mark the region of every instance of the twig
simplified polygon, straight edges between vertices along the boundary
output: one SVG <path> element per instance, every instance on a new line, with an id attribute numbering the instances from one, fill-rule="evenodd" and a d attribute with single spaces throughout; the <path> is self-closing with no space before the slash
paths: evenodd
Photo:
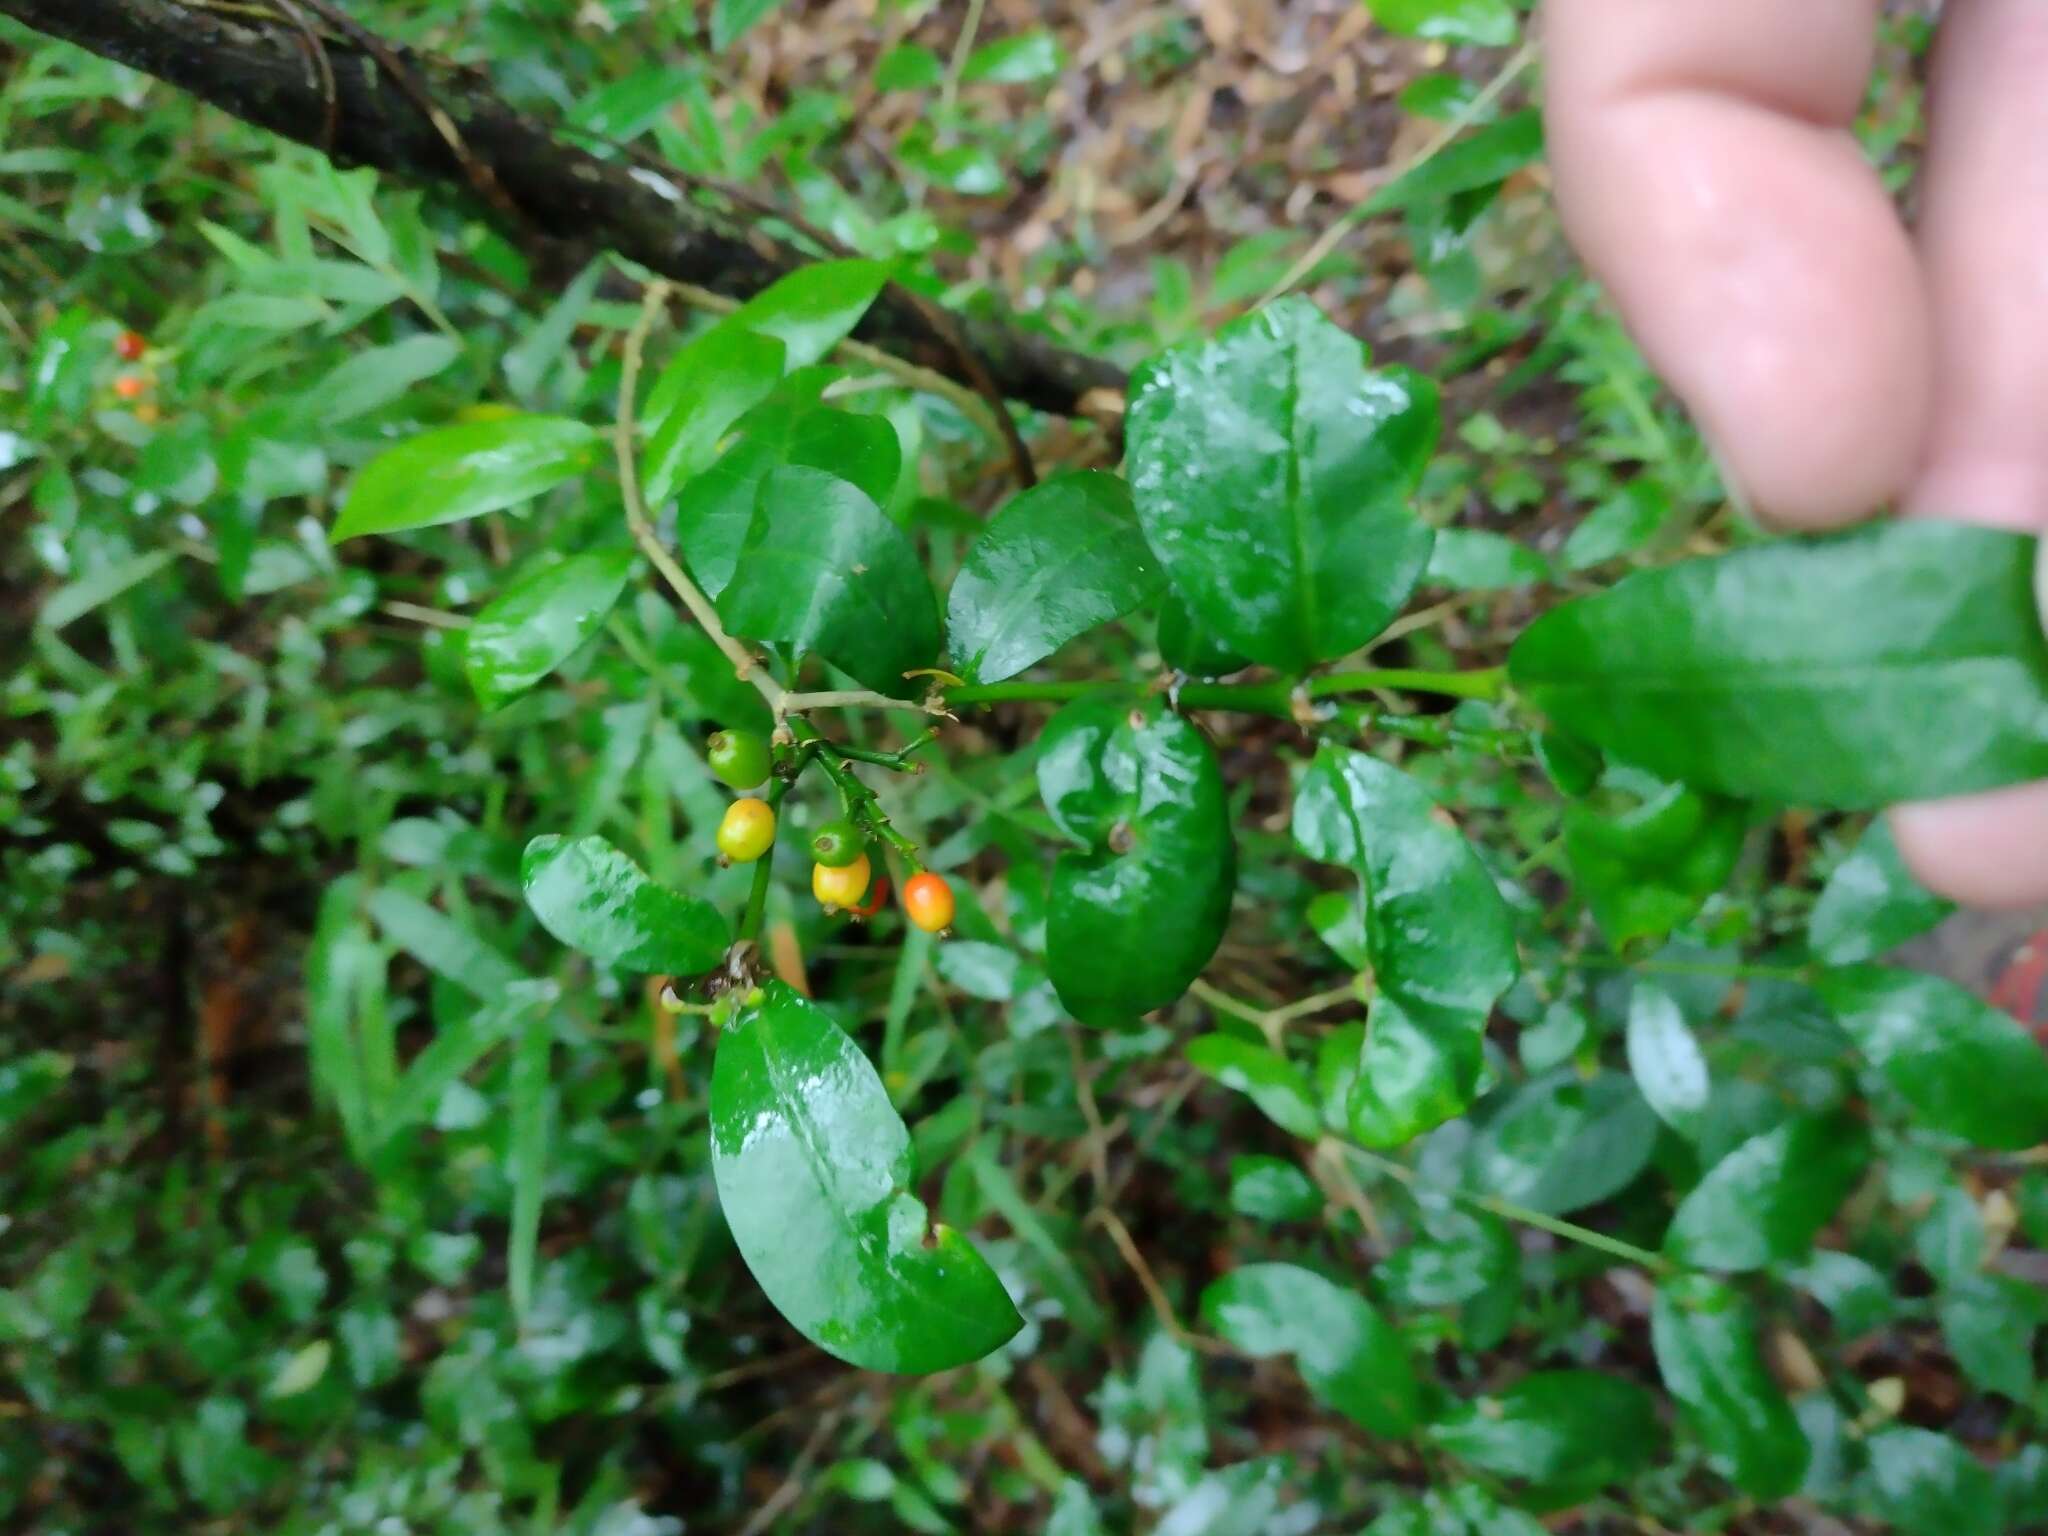
<path id="1" fill-rule="evenodd" d="M 317 31 L 298 8 L 295 0 L 269 0 L 275 8 L 298 32 L 324 101 L 321 152 L 332 156 L 339 130 L 339 97 L 332 66 L 324 42 Z"/>
<path id="2" fill-rule="evenodd" d="M 1107 1206 L 1098 1206 L 1087 1220 L 1104 1229 L 1143 1289 L 1162 1327 L 1178 1342 L 1201 1353 L 1221 1357 L 1236 1358 L 1240 1353 L 1221 1341 L 1192 1332 L 1182 1325 L 1172 1305 L 1123 1222 Z"/>
<path id="3" fill-rule="evenodd" d="M 1087 1147 L 1090 1169 L 1098 1200 L 1106 1198 L 1109 1188 L 1106 1154 L 1107 1134 L 1094 1094 L 1078 1032 L 1073 1024 L 1067 1023 L 1066 1030 L 1077 1100 L 1088 1128 Z"/>
<path id="4" fill-rule="evenodd" d="M 640 313 L 625 341 L 614 439 L 623 503 L 629 529 L 636 543 L 703 630 L 733 665 L 736 676 L 751 681 L 779 717 L 788 692 L 761 670 L 755 657 L 725 631 L 716 611 L 701 590 L 663 546 L 647 514 L 637 468 L 637 392 L 646 343 L 655 322 L 671 295 L 672 285 L 658 279 L 648 286 Z"/>
<path id="5" fill-rule="evenodd" d="M 324 0 L 298 0 L 371 55 L 404 95 L 419 109 L 448 148 L 466 178 L 484 200 L 515 223 L 526 223 L 526 214 L 511 197 L 491 166 L 473 154 L 450 115 L 438 104 L 397 53 L 385 41 Z M 333 83 L 331 72 L 325 82 L 331 87 Z"/>
<path id="6" fill-rule="evenodd" d="M 772 1528 L 782 1515 L 801 1495 L 810 1465 L 846 1415 L 845 1408 L 835 1408 L 822 1415 L 792 1462 L 784 1482 L 757 1508 L 752 1516 L 738 1531 L 737 1536 L 758 1536 Z"/>

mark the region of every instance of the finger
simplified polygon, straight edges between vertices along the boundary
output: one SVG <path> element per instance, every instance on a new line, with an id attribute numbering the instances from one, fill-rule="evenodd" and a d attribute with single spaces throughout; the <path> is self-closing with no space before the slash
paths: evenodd
<path id="1" fill-rule="evenodd" d="M 1878 0 L 1548 0 L 1550 151 L 1566 226 L 1653 363 L 1691 408 L 1740 487 L 1768 515 L 1799 526 L 1827 526 L 1863 517 L 1904 490 L 1922 449 L 1932 342 L 1917 257 L 1882 186 L 1848 132 L 1871 68 Z"/>
<path id="2" fill-rule="evenodd" d="M 1953 0 L 1938 48 L 1931 85 L 1931 138 L 1922 191 L 1921 247 L 1935 323 L 1935 406 L 1924 464 L 1908 503 L 1911 511 L 2030 529 L 2048 529 L 2048 266 L 2048 91 L 2048 9 L 2037 0 Z M 1940 893 L 1978 906 L 2022 906 L 2048 900 L 2048 783 L 1901 810 L 1893 821 L 1900 847 L 1921 878 Z"/>

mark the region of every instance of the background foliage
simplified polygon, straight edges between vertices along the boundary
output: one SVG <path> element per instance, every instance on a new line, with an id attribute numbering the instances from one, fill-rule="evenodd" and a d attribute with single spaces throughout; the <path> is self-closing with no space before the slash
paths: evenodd
<path id="1" fill-rule="evenodd" d="M 1230 911 L 1107 940 L 1092 972 L 1062 960 L 1119 913 L 1085 894 L 1110 833 L 1070 744 L 1126 731 L 1148 765 L 1207 750 L 1157 706 L 1138 724 L 996 697 L 875 791 L 962 897 L 952 939 L 821 914 L 788 852 L 768 893 L 767 946 L 871 1056 L 925 1174 L 916 1193 L 988 1256 L 1024 1327 L 984 1362 L 919 1381 L 844 1367 L 791 1332 L 741 1261 L 714 1188 L 706 1021 L 551 939 L 521 888 L 530 838 L 604 836 L 669 885 L 736 914 L 751 877 L 716 863 L 709 731 L 765 723 L 764 705 L 645 577 L 629 578 L 619 483 L 599 468 L 639 294 L 613 266 L 562 271 L 452 202 L 327 165 L 113 67 L 10 28 L 0 107 L 0 505 L 8 648 L 0 770 L 1 1520 L 24 1529 L 749 1531 L 1352 1532 L 1885 1529 L 1953 1535 L 2048 1525 L 2038 1348 L 2048 1216 L 2033 1058 L 1987 1009 L 1869 964 L 1942 917 L 1877 830 L 1742 804 L 1601 764 L 1488 698 L 1363 697 L 1321 751 L 1279 711 L 1197 711 L 1221 771 L 1179 803 L 1156 884 L 1211 894 L 1236 842 Z M 366 25 L 484 66 L 520 104 L 773 198 L 964 309 L 1002 291 L 1056 336 L 1137 363 L 1173 345 L 1191 391 L 1215 348 L 1253 354 L 1309 315 L 1291 306 L 1206 339 L 1265 297 L 1304 284 L 1443 416 L 1411 503 L 1438 533 L 1406 616 L 1340 571 L 1326 630 L 1247 611 L 1219 638 L 1153 589 L 1112 591 L 1027 644 L 1003 627 L 952 660 L 989 690 L 1069 640 L 1036 681 L 1111 682 L 1345 657 L 1425 672 L 1491 668 L 1534 615 L 1628 570 L 1745 539 L 1704 452 L 1560 252 L 1543 203 L 1531 63 L 1508 0 L 1245 7 L 714 5 L 361 5 Z M 844 442 L 775 442 L 772 462 L 860 484 L 872 542 L 936 574 L 956 643 L 1015 582 L 980 530 L 1030 527 L 975 404 L 843 356 Z M 445 494 L 400 445 L 446 429 L 490 445 L 510 408 L 564 419 L 532 483 L 471 520 L 335 544 Z M 1907 19 L 1863 130 L 1871 153 L 1907 175 L 1917 123 Z M 1155 493 L 1139 508 L 1180 592 L 1227 595 L 1229 566 Z M 1130 475 L 1151 484 L 1216 446 L 1140 388 Z M 625 585 L 601 627 L 535 638 L 507 594 Z M 1115 449 L 1088 424 L 1031 422 L 1044 468 L 1106 469 Z M 1031 516 L 1116 528 L 1118 491 L 1065 481 Z M 848 711 L 831 732 L 884 754 L 918 721 Z M 1222 943 L 1185 999 L 1174 944 L 1207 922 Z M 1362 921 L 1359 891 L 1448 947 L 1419 950 Z M 656 501 L 702 448 L 657 435 Z M 783 808 L 797 830 L 837 813 L 811 784 Z M 1168 981 L 1135 998 L 1125 956 L 1147 948 Z M 1099 1032 L 1088 1015 L 1162 1004 L 1142 1027 Z M 1904 1016 L 1947 1048 L 1886 1054 Z M 1414 533 L 1389 507 L 1380 573 Z M 1436 872 L 1424 905 L 1398 908 L 1412 867 Z M 1356 1062 L 1429 1063 L 1419 1086 Z M 1377 985 L 1369 1049 L 1358 975 Z"/>

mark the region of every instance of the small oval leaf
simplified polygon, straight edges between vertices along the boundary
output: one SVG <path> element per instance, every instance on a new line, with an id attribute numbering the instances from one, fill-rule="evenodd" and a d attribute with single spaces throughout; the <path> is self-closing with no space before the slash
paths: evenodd
<path id="1" fill-rule="evenodd" d="M 1125 483 L 1114 475 L 1091 471 L 1058 476 L 1018 495 L 1001 509 L 969 552 L 950 592 L 948 611 L 949 648 L 959 674 L 969 683 L 991 683 L 1016 675 L 1090 629 L 1121 617 L 1151 599 L 1161 588 L 1164 578 L 1138 527 Z"/>
<path id="2" fill-rule="evenodd" d="M 1589 1370 L 1535 1372 L 1497 1395 L 1460 1405 L 1431 1426 L 1430 1437 L 1444 1450 L 1489 1473 L 1560 1491 L 1589 1491 L 1628 1480 L 1649 1462 L 1658 1444 L 1655 1400 L 1635 1383 Z"/>
<path id="3" fill-rule="evenodd" d="M 464 637 L 463 664 L 473 690 L 487 709 L 498 707 L 537 684 L 596 633 L 622 592 L 637 557 L 628 549 L 583 554 L 528 572 L 480 611 Z"/>
<path id="4" fill-rule="evenodd" d="M 1884 1076 L 1926 1126 L 1992 1149 L 2019 1150 L 2048 1140 L 2048 1053 L 2023 1026 L 1951 982 L 1936 976 L 1872 966 L 1861 966 L 1825 972 L 1816 984 L 1817 993 L 1864 1055 Z"/>
<path id="5" fill-rule="evenodd" d="M 444 524 L 518 504 L 589 471 L 598 459 L 599 433 L 579 421 L 549 416 L 517 415 L 448 427 L 410 439 L 378 456 L 358 471 L 329 539 L 334 542 L 369 533 L 388 533 Z"/>
<path id="6" fill-rule="evenodd" d="M 868 1058 L 828 1016 L 781 981 L 771 981 L 758 1005 L 743 1008 L 721 1033 L 711 1087 L 712 1161 L 720 1200 L 741 1254 L 772 1302 L 800 1332 L 837 1357 L 864 1369 L 919 1374 L 948 1369 L 986 1356 L 1017 1334 L 1023 1323 L 997 1275 L 968 1240 L 945 1226 L 927 1228 L 926 1211 L 911 1192 L 917 1173 L 909 1134 Z"/>
<path id="7" fill-rule="evenodd" d="M 545 835 L 529 842 L 522 859 L 521 878 L 527 904 L 553 936 L 605 965 L 652 974 L 697 975 L 713 969 L 724 956 L 730 937 L 724 920 L 711 903 L 673 891 L 653 880 L 631 859 L 601 837 L 566 838 Z"/>
<path id="8" fill-rule="evenodd" d="M 1692 1136 L 1712 1094 L 1707 1064 L 1696 1039 L 1669 993 L 1645 982 L 1638 982 L 1633 989 L 1627 1023 L 1626 1050 L 1630 1070 L 1645 1100 L 1658 1117 L 1684 1135 Z"/>
<path id="9" fill-rule="evenodd" d="M 1810 1457 L 1810 1446 L 1791 1406 L 1764 1363 L 1758 1344 L 1759 1322 L 1753 1305 L 1722 1281 L 1703 1276 L 1676 1276 L 1661 1282 L 1652 1309 L 1652 1343 L 1662 1380 L 1720 1471 L 1741 1490 L 1767 1501 L 1786 1497 L 1800 1488 Z"/>
<path id="10" fill-rule="evenodd" d="M 1226 925 L 1235 881 L 1235 851 L 1222 779 L 1212 749 L 1196 727 L 1155 700 L 1133 707 L 1103 699 L 1068 705 L 1045 729 L 1037 772 L 1041 794 L 1054 819 L 1085 848 L 1061 852 L 1052 875 L 1046 934 L 1047 969 L 1062 1003 L 1081 1022 L 1104 1026 L 1124 1024 L 1179 997 L 1212 957 Z"/>
<path id="11" fill-rule="evenodd" d="M 1434 536 L 1407 504 L 1434 450 L 1439 418 L 1434 386 L 1405 370 L 1368 370 L 1365 346 L 1326 319 L 1305 299 L 1287 299 L 1224 327 L 1214 338 L 1169 351 L 1142 370 L 1134 381 L 1128 418 L 1130 484 L 1147 539 L 1194 615 L 1246 656 L 1292 673 L 1353 651 L 1377 635 L 1405 604 L 1426 568 Z"/>
<path id="12" fill-rule="evenodd" d="M 1421 1418 L 1420 1386 L 1401 1335 L 1365 1298 L 1309 1270 L 1288 1264 L 1264 1263 L 1241 1266 L 1213 1282 L 1201 1296 L 1201 1313 L 1206 1329 L 1252 1356 L 1293 1355 L 1305 1383 L 1317 1398 L 1374 1434 L 1395 1438 L 1412 1433 Z"/>
<path id="13" fill-rule="evenodd" d="M 1715 1270 L 1746 1271 L 1803 1255 L 1862 1177 L 1872 1153 L 1868 1128 L 1852 1117 L 1841 1113 L 1824 1116 L 1801 1116 L 1743 1143 L 1714 1166 L 1679 1205 L 1666 1237 L 1665 1251 L 1681 1263 Z"/>

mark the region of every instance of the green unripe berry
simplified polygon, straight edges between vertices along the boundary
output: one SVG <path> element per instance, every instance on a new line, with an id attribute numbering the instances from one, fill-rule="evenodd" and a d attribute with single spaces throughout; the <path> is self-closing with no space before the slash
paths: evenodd
<path id="1" fill-rule="evenodd" d="M 713 773 L 728 786 L 741 790 L 757 788 L 768 779 L 773 764 L 768 742 L 761 736 L 751 732 L 735 730 L 721 730 L 710 737 L 707 746 L 708 761 Z"/>
<path id="2" fill-rule="evenodd" d="M 851 865 L 865 853 L 865 839 L 857 827 L 847 820 L 835 820 L 820 827 L 811 840 L 811 853 L 815 862 L 829 868 L 843 868 Z"/>

